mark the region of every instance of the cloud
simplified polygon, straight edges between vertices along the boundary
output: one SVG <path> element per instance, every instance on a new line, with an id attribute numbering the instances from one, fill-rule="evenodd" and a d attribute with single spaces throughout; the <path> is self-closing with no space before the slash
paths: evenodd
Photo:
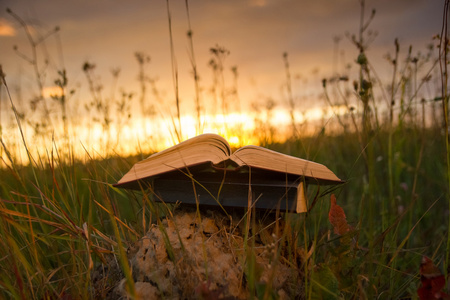
<path id="1" fill-rule="evenodd" d="M 250 6 L 262 7 L 267 5 L 265 4 L 267 4 L 265 0 L 250 0 L 249 3 Z"/>
<path id="2" fill-rule="evenodd" d="M 13 26 L 8 23 L 8 21 L 2 18 L 0 18 L 0 36 L 15 36 L 16 34 L 16 32 Z"/>

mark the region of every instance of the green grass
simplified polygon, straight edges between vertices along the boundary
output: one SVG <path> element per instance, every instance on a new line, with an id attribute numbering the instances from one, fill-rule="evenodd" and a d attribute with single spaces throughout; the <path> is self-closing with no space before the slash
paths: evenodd
<path id="1" fill-rule="evenodd" d="M 380 157 L 374 166 L 377 188 L 372 197 L 375 220 L 370 224 L 366 194 L 367 186 L 364 177 L 366 171 L 362 160 L 354 160 L 361 155 L 354 132 L 330 137 L 325 135 L 266 146 L 284 152 L 300 143 L 308 146 L 308 154 L 301 151 L 289 153 L 301 157 L 308 156 L 323 163 L 348 182 L 334 192 L 350 223 L 356 230 L 350 240 L 334 235 L 327 217 L 329 208 L 329 193 L 325 187 L 319 187 L 319 197 L 308 214 L 288 221 L 295 238 L 284 255 L 292 262 L 297 247 L 312 252 L 307 265 L 292 264 L 303 270 L 306 296 L 323 295 L 323 288 L 327 288 L 347 299 L 358 298 L 362 292 L 368 297 L 394 298 L 414 295 L 420 283 L 418 272 L 422 255 L 432 257 L 437 264 L 444 262 L 447 224 L 445 165 L 439 162 L 445 159 L 444 147 L 440 131 L 434 127 L 426 130 L 427 140 L 420 169 L 415 169 L 421 141 L 414 128 L 406 128 L 394 135 L 400 156 L 394 160 L 394 199 L 389 199 L 389 185 L 386 167 L 386 131 L 378 131 L 374 144 L 376 157 Z M 0 291 L 4 297 L 29 298 L 53 297 L 65 295 L 86 298 L 93 297 L 91 286 L 91 271 L 112 252 L 116 255 L 124 271 L 129 271 L 124 249 L 143 235 L 150 220 L 154 223 L 162 217 L 155 212 L 156 205 L 134 194 L 110 187 L 138 158 L 111 158 L 84 162 L 61 162 L 55 157 L 40 158 L 48 163 L 38 166 L 12 166 L 1 170 L 1 232 L 0 267 L 2 271 Z M 317 193 L 312 185 L 308 194 L 311 203 Z M 253 278 L 251 254 L 248 258 L 249 276 Z M 258 288 L 250 283 L 250 292 L 256 293 Z M 334 288 L 333 282 L 339 282 L 338 289 Z M 413 192 L 414 179 L 418 182 Z"/>
<path id="2" fill-rule="evenodd" d="M 277 259 L 293 270 L 292 292 L 301 292 L 301 298 L 310 299 L 384 299 L 417 298 L 417 290 L 421 284 L 419 270 L 422 256 L 429 256 L 442 271 L 448 265 L 449 225 L 448 131 L 446 90 L 433 94 L 423 101 L 417 95 L 432 84 L 426 75 L 418 83 L 416 78 L 436 70 L 437 60 L 409 53 L 402 65 L 398 56 L 398 41 L 394 43 L 396 54 L 391 61 L 394 72 L 390 88 L 384 88 L 365 54 L 367 47 L 364 41 L 371 39 L 365 31 L 373 17 L 373 13 L 367 22 L 362 14 L 358 37 L 352 39 L 360 53 L 356 65 L 359 71 L 354 82 L 343 76 L 324 79 L 323 84 L 326 102 L 332 107 L 336 104 L 345 105 L 348 113 L 333 117 L 336 122 L 323 121 L 312 136 L 301 136 L 301 129 L 308 124 L 299 124 L 295 119 L 287 53 L 283 55 L 287 76 L 293 130 L 292 138 L 281 143 L 273 142 L 278 130 L 268 122 L 253 134 L 260 139 L 260 144 L 274 150 L 319 162 L 327 166 L 347 182 L 336 189 L 312 185 L 308 187 L 309 212 L 301 215 L 285 214 L 280 242 L 274 246 Z M 100 298 L 107 293 L 108 285 L 123 277 L 130 296 L 134 295 L 134 283 L 126 249 L 145 234 L 152 224 L 157 224 L 163 234 L 168 255 L 174 260 L 174 253 L 161 221 L 173 218 L 173 207 L 154 203 L 148 195 L 116 189 L 112 186 L 131 166 L 150 153 L 141 153 L 128 157 L 113 155 L 105 149 L 104 157 L 86 151 L 84 161 L 74 157 L 67 129 L 66 106 L 68 99 L 63 95 L 56 99 L 61 107 L 60 122 L 64 124 L 63 145 L 48 144 L 49 152 L 38 154 L 27 152 L 32 141 L 24 139 L 10 143 L 6 138 L 7 130 L 21 130 L 26 118 L 15 110 L 14 99 L 10 98 L 16 123 L 2 130 L 0 182 L 0 298 L 33 299 L 63 298 Z M 259 299 L 273 299 L 277 297 L 270 284 L 258 281 L 261 269 L 256 262 L 255 243 L 257 236 L 262 239 L 263 233 L 252 231 L 260 224 L 254 213 L 249 210 L 242 220 L 244 231 L 241 236 L 244 246 L 238 258 L 247 281 L 244 288 Z M 352 229 L 342 236 L 335 234 L 328 219 L 331 192 L 335 194 Z M 105 278 L 104 290 L 94 289 L 93 276 L 95 269 L 114 260 L 120 271 Z M 35 129 L 35 139 L 54 140 L 46 120 L 35 119 L 25 127 Z M 92 99 L 101 104 L 91 108 L 103 114 L 104 130 L 110 130 L 110 108 L 106 100 L 93 92 Z M 33 157 L 28 165 L 20 164 L 17 152 L 17 148 Z M 84 69 L 90 85 L 102 85 L 89 80 L 95 66 L 91 64 Z M 174 137 L 181 133 L 176 123 L 180 121 L 178 106 L 177 117 L 172 119 Z M 64 71 L 59 83 L 63 91 L 68 87 Z M 275 103 L 271 103 L 260 115 L 269 114 Z M 431 115 L 432 122 L 425 124 L 425 118 Z M 226 82 L 214 88 L 224 90 Z M 201 105 L 197 93 L 196 108 Z M 195 56 L 191 39 L 191 55 Z M 448 64 L 446 56 L 440 59 Z M 197 127 L 205 125 L 198 120 Z M 228 235 L 238 227 L 229 229 Z M 40 71 L 36 61 L 34 67 Z"/>

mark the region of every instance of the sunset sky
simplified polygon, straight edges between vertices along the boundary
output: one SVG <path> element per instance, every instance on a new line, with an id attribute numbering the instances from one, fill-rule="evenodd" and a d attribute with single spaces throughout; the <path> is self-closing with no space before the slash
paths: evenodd
<path id="1" fill-rule="evenodd" d="M 233 86 L 232 67 L 236 66 L 238 71 L 238 91 L 243 109 L 250 109 L 250 103 L 264 103 L 267 98 L 275 99 L 279 107 L 286 107 L 281 88 L 286 80 L 282 53 L 287 51 L 293 80 L 293 91 L 295 98 L 305 98 L 296 105 L 302 109 L 312 109 L 323 104 L 318 102 L 314 94 L 321 83 L 321 79 L 333 75 L 333 38 L 341 36 L 338 72 L 344 72 L 344 64 L 351 63 L 356 59 L 357 51 L 345 35 L 356 33 L 359 27 L 360 1 L 354 0 L 329 1 L 323 0 L 290 1 L 282 0 L 259 0 L 193 1 L 188 2 L 194 45 L 195 57 L 200 76 L 201 98 L 206 108 L 211 101 L 209 90 L 212 85 L 212 70 L 207 66 L 211 57 L 210 48 L 220 44 L 231 52 L 224 61 L 225 86 Z M 70 103 L 72 111 L 84 112 L 80 104 L 89 98 L 87 81 L 81 66 L 87 61 L 96 65 L 95 72 L 103 84 L 105 97 L 110 94 L 112 83 L 111 69 L 117 68 L 121 69 L 116 88 L 139 94 L 139 86 L 137 81 L 138 65 L 133 53 L 139 51 L 147 54 L 152 58 L 146 70 L 148 76 L 156 80 L 156 86 L 160 91 L 165 103 L 157 103 L 158 109 L 167 115 L 174 112 L 174 96 L 166 0 L 107 1 L 103 0 L 60 1 L 56 0 L 0 0 L 0 62 L 10 88 L 20 87 L 25 102 L 28 91 L 35 89 L 31 66 L 14 52 L 13 46 L 17 45 L 19 50 L 28 55 L 30 51 L 23 29 L 5 10 L 9 8 L 42 34 L 57 26 L 62 30 L 56 35 L 51 36 L 45 41 L 51 64 L 46 72 L 46 87 L 50 89 L 56 76 L 56 70 L 66 68 L 70 88 L 76 91 Z M 443 0 L 381 0 L 366 2 L 366 20 L 374 8 L 377 14 L 369 28 L 379 33 L 368 49 L 369 58 L 380 67 L 380 74 L 390 69 L 383 55 L 394 50 L 394 39 L 398 37 L 403 55 L 412 44 L 414 53 L 425 52 L 434 35 L 441 33 Z M 180 95 L 182 111 L 188 114 L 192 113 L 194 105 L 194 87 L 189 55 L 188 26 L 185 1 L 171 0 L 170 5 L 175 56 L 179 74 Z M 152 94 L 148 92 L 148 101 L 152 101 Z M 7 99 L 2 94 L 2 102 Z"/>

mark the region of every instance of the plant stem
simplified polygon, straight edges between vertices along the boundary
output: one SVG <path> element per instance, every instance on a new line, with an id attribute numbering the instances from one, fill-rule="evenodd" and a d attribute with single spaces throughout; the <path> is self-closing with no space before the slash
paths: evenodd
<path id="1" fill-rule="evenodd" d="M 197 134 L 203 133 L 203 126 L 201 120 L 201 108 L 200 95 L 199 78 L 197 66 L 195 58 L 194 48 L 193 41 L 193 34 L 192 30 L 191 25 L 188 0 L 185 1 L 188 24 L 188 32 L 187 34 L 189 42 L 190 53 L 190 57 L 193 75 L 194 79 L 195 93 L 195 106 L 197 121 Z"/>
<path id="2" fill-rule="evenodd" d="M 178 123 L 178 129 L 175 125 L 175 133 L 179 143 L 182 139 L 181 117 L 180 108 L 179 87 L 178 78 L 178 69 L 174 49 L 172 30 L 172 25 L 170 9 L 169 0 L 166 0 L 168 19 L 169 34 L 170 42 L 171 61 L 172 67 L 172 72 L 174 88 L 176 105 L 176 112 L 177 110 L 176 116 Z"/>
<path id="3" fill-rule="evenodd" d="M 297 138 L 297 134 L 295 118 L 294 112 L 295 110 L 295 105 L 293 97 L 292 88 L 291 76 L 290 71 L 290 67 L 288 57 L 288 53 L 286 52 L 284 53 L 283 54 L 283 58 L 285 66 L 286 78 L 286 85 L 288 100 L 289 108 L 289 112 L 291 120 L 292 132 L 292 138 L 295 139 Z"/>
<path id="4" fill-rule="evenodd" d="M 397 39 L 395 39 L 395 57 L 392 62 L 394 67 L 392 80 L 391 84 L 389 112 L 389 125 L 388 148 L 388 165 L 389 187 L 389 196 L 388 200 L 391 204 L 391 212 L 395 211 L 397 206 L 395 202 L 394 195 L 394 189 L 393 166 L 393 135 L 394 131 L 393 126 L 393 111 L 395 103 L 395 81 L 397 73 L 398 61 L 399 48 L 399 44 Z M 383 226 L 383 230 L 385 229 Z"/>
<path id="5" fill-rule="evenodd" d="M 441 74 L 442 101 L 443 107 L 445 141 L 447 164 L 447 174 L 448 186 L 447 197 L 450 210 L 450 155 L 449 140 L 448 99 L 448 92 L 447 88 L 448 80 L 448 73 L 447 69 L 448 57 L 447 58 L 448 52 L 448 20 L 449 0 L 446 0 L 444 5 L 443 22 L 440 39 L 439 57 Z M 448 222 L 448 227 L 447 231 L 448 235 L 447 239 L 446 256 L 444 270 L 447 270 L 449 264 L 450 254 L 450 216 Z"/>

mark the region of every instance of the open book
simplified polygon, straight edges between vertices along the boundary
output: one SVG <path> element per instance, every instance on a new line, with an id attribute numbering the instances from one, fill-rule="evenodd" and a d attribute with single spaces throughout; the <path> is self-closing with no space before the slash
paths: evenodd
<path id="1" fill-rule="evenodd" d="M 259 209 L 303 212 L 307 212 L 307 202 L 305 193 L 306 183 L 321 184 L 335 184 L 343 182 L 324 165 L 287 155 L 258 146 L 245 146 L 232 153 L 231 147 L 223 137 L 215 134 L 203 134 L 185 141 L 168 149 L 152 155 L 134 165 L 114 186 L 123 188 L 139 190 L 149 189 L 154 200 L 172 203 L 180 202 L 187 204 L 195 204 L 246 208 L 252 206 Z"/>
<path id="2" fill-rule="evenodd" d="M 325 184 L 341 183 L 342 181 L 331 171 L 324 165 L 284 154 L 261 147 L 251 145 L 240 148 L 233 153 L 229 144 L 224 138 L 216 134 L 202 134 L 165 150 L 154 154 L 143 160 L 135 164 L 119 181 L 115 186 L 120 186 L 160 174 L 209 162 L 214 166 L 221 167 L 228 167 L 233 166 L 237 168 L 244 166 L 262 169 L 274 172 L 296 175 L 308 178 L 312 178 L 317 182 Z"/>

